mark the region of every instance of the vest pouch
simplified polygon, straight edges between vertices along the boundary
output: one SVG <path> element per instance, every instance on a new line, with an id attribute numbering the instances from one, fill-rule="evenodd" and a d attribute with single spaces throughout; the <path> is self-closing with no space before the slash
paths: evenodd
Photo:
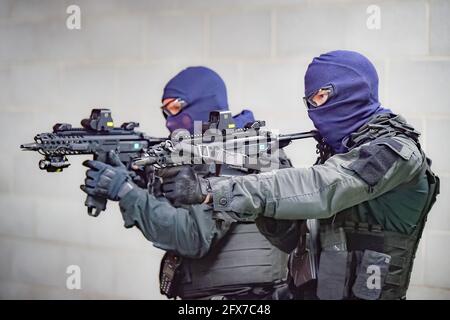
<path id="1" fill-rule="evenodd" d="M 299 287 L 308 282 L 312 280 L 316 279 L 316 274 L 315 253 L 311 252 L 310 247 L 308 244 L 311 240 L 310 234 L 306 234 L 304 238 L 299 241 L 302 245 L 301 247 L 296 247 L 289 257 L 289 274 L 295 286 Z M 304 239 L 304 243 L 302 242 Z"/>
<path id="2" fill-rule="evenodd" d="M 258 230 L 254 223 L 235 223 L 229 230 L 226 236 L 216 243 L 214 249 L 200 259 L 185 258 L 183 262 L 183 270 L 179 288 L 179 297 L 190 299 L 203 296 L 216 295 L 233 295 L 248 291 L 253 287 L 273 287 L 275 282 L 285 279 L 287 271 L 286 267 L 288 255 L 271 245 Z"/>
<path id="3" fill-rule="evenodd" d="M 349 261 L 349 253 L 346 251 L 322 251 L 320 257 L 317 288 L 317 295 L 320 300 L 341 300 L 347 297 L 346 279 Z"/>
<path id="4" fill-rule="evenodd" d="M 347 243 L 345 231 L 342 227 L 337 228 L 337 229 L 329 227 L 323 227 L 320 234 L 320 238 L 322 250 L 329 251 L 347 251 Z"/>
<path id="5" fill-rule="evenodd" d="M 357 272 L 356 279 L 352 288 L 352 291 L 355 297 L 366 300 L 376 300 L 380 297 L 385 280 L 389 270 L 391 256 L 386 254 L 370 250 L 365 250 L 360 263 L 357 267 L 356 274 Z"/>
<path id="6" fill-rule="evenodd" d="M 311 221 L 310 226 L 306 220 L 300 227 L 300 233 L 301 235 L 297 243 L 297 247 L 293 250 L 289 257 L 288 263 L 289 275 L 295 287 L 299 287 L 310 281 L 317 279 L 317 272 L 318 266 L 317 259 L 316 236 L 315 222 Z"/>
<path id="7" fill-rule="evenodd" d="M 319 269 L 318 273 L 317 294 L 318 298 L 322 300 L 341 300 L 347 297 L 347 292 L 348 290 L 346 285 L 349 272 L 349 267 L 351 260 L 347 250 L 345 233 L 343 228 L 327 228 L 321 230 L 320 237 L 322 249 L 320 256 Z"/>

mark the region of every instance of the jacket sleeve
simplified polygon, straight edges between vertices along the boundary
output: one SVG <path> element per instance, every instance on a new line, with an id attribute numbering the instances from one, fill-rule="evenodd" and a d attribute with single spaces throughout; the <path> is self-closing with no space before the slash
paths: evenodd
<path id="1" fill-rule="evenodd" d="M 241 216 L 251 216 L 256 217 L 260 215 L 277 219 L 315 219 L 328 218 L 340 211 L 384 194 L 397 186 L 414 178 L 422 166 L 423 158 L 421 153 L 413 142 L 406 138 L 396 137 L 392 138 L 375 140 L 343 154 L 334 155 L 322 165 L 318 165 L 308 168 L 288 168 L 260 174 L 241 177 L 219 178 L 210 181 L 213 195 L 213 209 L 218 210 L 227 210 L 232 211 Z"/>
<path id="2" fill-rule="evenodd" d="M 164 198 L 156 198 L 145 189 L 135 188 L 120 200 L 119 204 L 125 223 L 125 227 L 129 228 L 135 226 L 139 229 L 147 239 L 153 243 L 155 247 L 168 251 L 173 251 L 185 257 L 194 258 L 200 258 L 208 252 L 213 242 L 223 237 L 230 227 L 232 220 L 229 216 L 221 213 L 214 213 L 208 205 L 200 205 L 190 206 L 183 208 L 175 208 Z"/>

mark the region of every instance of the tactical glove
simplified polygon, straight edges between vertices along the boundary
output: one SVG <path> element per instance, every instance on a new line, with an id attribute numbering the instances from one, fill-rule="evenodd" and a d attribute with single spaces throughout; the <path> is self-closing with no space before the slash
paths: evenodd
<path id="1" fill-rule="evenodd" d="M 210 189 L 208 180 L 198 176 L 191 165 L 168 168 L 159 171 L 158 175 L 161 179 L 161 189 L 163 196 L 167 198 L 174 206 L 197 204 L 203 203 Z"/>
<path id="2" fill-rule="evenodd" d="M 133 189 L 133 185 L 130 182 L 132 179 L 127 169 L 120 160 L 117 154 L 111 151 L 108 154 L 107 164 L 99 161 L 91 160 L 83 161 L 83 165 L 89 168 L 86 173 L 85 184 L 80 186 L 81 189 L 89 195 L 96 197 L 101 197 L 116 201 L 120 200 L 126 194 Z"/>

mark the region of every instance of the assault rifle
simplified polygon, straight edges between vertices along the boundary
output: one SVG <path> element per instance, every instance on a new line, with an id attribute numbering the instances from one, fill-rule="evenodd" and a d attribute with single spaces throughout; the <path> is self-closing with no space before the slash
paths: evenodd
<path id="1" fill-rule="evenodd" d="M 134 159 L 133 166 L 141 168 L 150 165 L 160 168 L 189 164 L 206 164 L 210 163 L 231 165 L 236 167 L 262 171 L 275 169 L 279 167 L 279 150 L 288 145 L 294 140 L 310 138 L 315 138 L 319 143 L 321 138 L 316 130 L 291 134 L 278 134 L 273 131 L 263 129 L 265 121 L 256 121 L 248 123 L 244 128 L 236 128 L 230 111 L 215 111 L 210 113 L 209 123 L 203 124 L 202 134 L 188 135 L 186 131 L 171 136 L 172 138 L 148 148 L 143 157 Z"/>
<path id="2" fill-rule="evenodd" d="M 154 145 L 166 140 L 166 138 L 160 138 L 150 137 L 141 132 L 135 130 L 140 124 L 136 122 L 130 122 L 124 123 L 119 127 L 114 127 L 113 120 L 109 109 L 93 109 L 89 118 L 81 121 L 82 128 L 73 128 L 72 125 L 65 123 L 58 123 L 53 126 L 53 132 L 37 134 L 34 138 L 35 143 L 23 144 L 20 146 L 22 150 L 36 151 L 43 155 L 43 159 L 39 161 L 39 168 L 48 172 L 60 172 L 64 169 L 70 166 L 67 156 L 78 155 L 93 155 L 94 160 L 105 162 L 109 151 L 112 150 L 118 153 L 120 159 L 130 170 L 132 162 L 135 158 L 140 158 L 145 151 Z M 89 196 L 87 196 L 85 203 L 88 209 L 88 214 L 92 216 L 98 216 L 100 212 L 106 209 L 106 199 Z"/>

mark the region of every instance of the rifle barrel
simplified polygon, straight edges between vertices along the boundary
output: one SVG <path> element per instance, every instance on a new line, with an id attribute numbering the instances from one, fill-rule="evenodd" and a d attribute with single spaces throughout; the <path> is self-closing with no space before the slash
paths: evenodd
<path id="1" fill-rule="evenodd" d="M 297 133 L 289 134 L 280 134 L 279 136 L 279 140 L 280 142 L 285 141 L 289 141 L 301 139 L 310 138 L 315 138 L 318 136 L 318 132 L 316 130 L 312 130 L 310 131 Z"/>
<path id="2" fill-rule="evenodd" d="M 24 144 L 20 145 L 20 148 L 25 151 L 35 151 L 39 150 L 41 146 L 37 143 L 27 143 L 29 144 Z"/>

